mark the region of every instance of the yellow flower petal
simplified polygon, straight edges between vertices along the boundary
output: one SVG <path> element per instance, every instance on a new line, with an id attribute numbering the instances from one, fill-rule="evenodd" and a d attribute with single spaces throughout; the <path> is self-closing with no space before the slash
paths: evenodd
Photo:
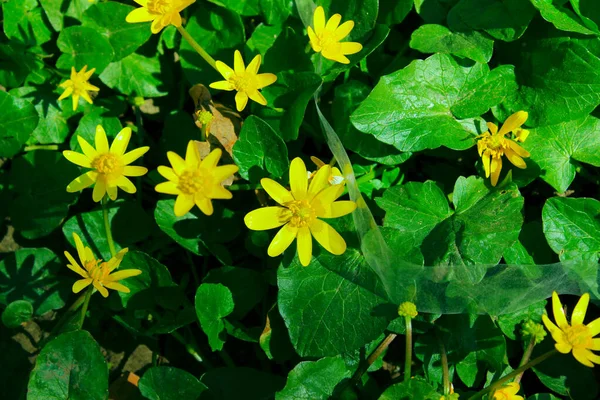
<path id="1" fill-rule="evenodd" d="M 261 185 L 273 200 L 282 205 L 289 202 L 294 201 L 292 194 L 286 189 L 274 180 L 267 178 L 263 178 L 261 181 Z M 312 182 L 311 185 L 312 188 Z"/>
<path id="2" fill-rule="evenodd" d="M 260 54 L 257 54 L 249 64 L 246 69 L 246 72 L 252 74 L 252 75 L 256 75 L 261 64 L 262 59 Z"/>
<path id="3" fill-rule="evenodd" d="M 202 168 L 211 169 L 216 167 L 222 155 L 222 153 L 221 149 L 217 148 L 213 150 L 202 160 L 202 161 L 200 165 Z"/>
<path id="4" fill-rule="evenodd" d="M 107 184 L 106 188 L 106 192 L 110 200 L 115 201 L 117 198 L 117 186 L 113 183 L 110 185 Z"/>
<path id="5" fill-rule="evenodd" d="M 77 139 L 80 146 L 84 154 L 91 160 L 92 160 L 98 156 L 98 153 L 95 148 L 91 145 L 82 137 L 78 135 L 77 134 Z"/>
<path id="6" fill-rule="evenodd" d="M 93 104 L 93 102 L 87 91 L 84 91 L 80 94 L 83 99 L 90 104 Z"/>
<path id="7" fill-rule="evenodd" d="M 135 185 L 125 176 L 120 176 L 115 182 L 116 185 L 123 190 L 128 193 L 133 194 L 131 193 L 136 193 L 137 189 Z M 142 168 L 144 167 L 140 167 L 138 168 Z"/>
<path id="8" fill-rule="evenodd" d="M 333 203 L 328 207 L 325 208 L 324 212 L 318 214 L 318 218 L 337 218 L 352 213 L 356 208 L 356 203 L 352 201 L 338 201 Z"/>
<path id="9" fill-rule="evenodd" d="M 363 47 L 362 44 L 355 42 L 343 42 L 345 43 L 341 43 L 341 53 L 345 55 L 350 55 L 355 54 L 361 51 Z"/>
<path id="10" fill-rule="evenodd" d="M 98 202 L 100 202 L 105 195 L 106 193 L 106 185 L 104 181 L 102 180 L 97 180 L 93 190 L 92 198 L 93 196 L 93 201 Z"/>
<path id="11" fill-rule="evenodd" d="M 588 332 L 591 337 L 593 337 L 599 334 L 600 332 L 600 318 L 597 318 L 592 322 L 587 325 L 589 332 Z"/>
<path id="12" fill-rule="evenodd" d="M 73 163 L 82 167 L 89 168 L 91 168 L 91 163 L 89 158 L 83 154 L 76 152 L 68 150 L 64 150 L 63 153 L 64 157 L 69 161 Z"/>
<path id="13" fill-rule="evenodd" d="M 148 171 L 148 169 L 144 167 L 138 166 L 132 166 L 128 165 L 123 168 L 123 175 L 128 176 L 136 177 L 145 175 Z"/>
<path id="14" fill-rule="evenodd" d="M 562 341 L 560 342 L 555 343 L 555 347 L 560 353 L 564 354 L 568 354 L 573 348 L 569 343 L 563 342 Z"/>
<path id="15" fill-rule="evenodd" d="M 526 150 L 521 147 L 520 145 L 515 142 L 511 140 L 508 141 L 508 142 L 511 149 L 517 154 L 522 157 L 530 157 L 530 153 Z"/>
<path id="16" fill-rule="evenodd" d="M 133 150 L 126 153 L 121 157 L 121 160 L 124 165 L 126 165 L 130 164 L 142 156 L 149 150 L 149 146 L 145 146 Z"/>
<path id="17" fill-rule="evenodd" d="M 257 89 L 261 89 L 270 85 L 277 81 L 277 77 L 275 74 L 269 73 L 264 73 L 256 75 Z"/>
<path id="18" fill-rule="evenodd" d="M 583 324 L 588 306 L 590 297 L 588 293 L 581 296 L 574 309 L 572 314 L 571 321 L 572 326 Z"/>
<path id="19" fill-rule="evenodd" d="M 312 237 L 310 231 L 308 227 L 303 227 L 298 230 L 297 237 L 297 249 L 298 255 L 301 265 L 305 266 L 309 266 L 312 256 Z"/>
<path id="20" fill-rule="evenodd" d="M 268 248 L 267 252 L 270 257 L 274 257 L 278 256 L 284 252 L 290 245 L 296 237 L 298 231 L 298 227 L 294 227 L 290 224 L 286 224 L 279 230 L 273 239 Z"/>
<path id="21" fill-rule="evenodd" d="M 137 8 L 129 13 L 126 17 L 126 22 L 130 23 L 134 23 L 147 22 L 155 20 L 159 16 L 156 14 L 151 14 L 147 8 Z"/>
<path id="22" fill-rule="evenodd" d="M 257 90 L 255 90 L 247 93 L 247 96 L 254 101 L 264 106 L 265 105 L 267 105 L 267 101 L 263 95 Z"/>
<path id="23" fill-rule="evenodd" d="M 197 147 L 194 141 L 190 140 L 187 145 L 185 159 L 185 163 L 188 167 L 196 169 L 200 164 L 200 155 Z"/>
<path id="24" fill-rule="evenodd" d="M 177 186 L 178 185 L 173 182 L 170 181 L 168 182 L 159 183 L 159 184 L 155 186 L 155 191 L 166 194 L 177 195 L 181 194 L 181 192 Z"/>
<path id="25" fill-rule="evenodd" d="M 338 62 L 344 64 L 348 64 L 351 62 L 350 61 L 347 57 L 342 54 L 341 50 L 341 46 L 337 46 L 334 49 L 332 45 L 323 49 L 321 54 L 327 59 Z"/>
<path id="26" fill-rule="evenodd" d="M 96 181 L 98 174 L 96 171 L 89 171 L 83 174 L 76 178 L 68 184 L 67 189 L 66 187 L 67 192 L 72 193 L 80 191 L 92 185 Z"/>
<path id="27" fill-rule="evenodd" d="M 524 169 L 525 169 L 527 165 L 526 165 L 525 161 L 510 148 L 506 148 L 504 153 L 505 155 L 512 164 L 519 168 Z"/>
<path id="28" fill-rule="evenodd" d="M 80 95 L 75 93 L 72 96 L 72 101 L 73 111 L 76 111 L 78 106 L 79 100 Z"/>
<path id="29" fill-rule="evenodd" d="M 600 350 L 600 338 L 594 338 L 596 339 L 592 339 L 592 344 L 590 348 L 590 350 L 594 350 L 596 351 Z"/>
<path id="30" fill-rule="evenodd" d="M 126 127 L 121 130 L 117 136 L 113 141 L 110 148 L 110 153 L 116 154 L 120 156 L 124 155 L 130 140 L 132 131 L 130 127 Z"/>
<path id="31" fill-rule="evenodd" d="M 307 172 L 305 164 L 301 158 L 297 157 L 292 160 L 289 172 L 289 179 L 292 193 L 293 197 L 297 200 L 302 200 L 306 197 L 308 188 L 308 179 Z"/>
<path id="32" fill-rule="evenodd" d="M 336 185 L 332 186 L 329 186 L 317 193 L 310 204 L 316 209 L 317 215 L 327 212 L 325 211 L 330 208 L 332 203 L 342 194 L 340 190 L 341 185 Z"/>
<path id="33" fill-rule="evenodd" d="M 73 237 L 76 247 L 77 253 L 83 267 L 89 259 L 87 256 L 85 251 L 85 247 L 79 236 L 74 231 L 73 233 Z"/>
<path id="34" fill-rule="evenodd" d="M 110 289 L 116 290 L 125 293 L 130 293 L 130 289 L 123 285 L 117 282 L 109 282 L 105 281 L 104 283 L 103 281 L 104 286 Z"/>
<path id="35" fill-rule="evenodd" d="M 212 83 L 208 86 L 211 88 L 220 90 L 231 91 L 235 89 L 234 85 L 228 81 L 218 81 L 213 83 Z"/>
<path id="36" fill-rule="evenodd" d="M 84 278 L 87 278 L 88 276 L 87 272 L 84 270 L 69 252 L 65 251 L 64 253 L 68 260 L 71 263 L 66 266 Z"/>
<path id="37" fill-rule="evenodd" d="M 102 154 L 105 153 L 109 152 L 109 146 L 107 137 L 106 133 L 104 129 L 101 125 L 97 125 L 96 129 L 95 138 L 95 147 L 98 153 Z"/>
<path id="38" fill-rule="evenodd" d="M 317 34 L 320 34 L 321 32 L 325 27 L 325 15 L 324 10 L 322 6 L 318 6 L 314 11 L 313 22 L 314 27 Z"/>
<path id="39" fill-rule="evenodd" d="M 340 14 L 336 13 L 328 20 L 326 24 L 325 29 L 329 31 L 335 31 L 338 27 L 340 23 L 342 18 Z"/>
<path id="40" fill-rule="evenodd" d="M 553 291 L 552 298 L 552 306 L 554 318 L 558 327 L 562 330 L 564 330 L 569 327 L 563 308 L 557 293 Z"/>
<path id="41" fill-rule="evenodd" d="M 111 272 L 119 266 L 124 257 L 128 251 L 128 248 L 123 248 L 125 249 L 122 249 L 113 257 L 106 263 L 109 272 Z"/>
<path id="42" fill-rule="evenodd" d="M 206 215 L 209 216 L 213 214 L 214 210 L 211 199 L 207 198 L 203 196 L 196 195 L 195 198 L 195 203 L 200 210 Z"/>
<path id="43" fill-rule="evenodd" d="M 177 176 L 172 168 L 164 166 L 158 166 L 157 170 L 161 176 L 162 175 L 165 178 L 171 181 L 177 182 L 179 178 Z"/>
<path id="44" fill-rule="evenodd" d="M 237 172 L 239 168 L 235 165 L 231 164 L 229 165 L 224 165 L 217 167 L 214 168 L 212 172 L 213 177 L 215 181 L 220 183 L 225 180 L 227 179 Z"/>
<path id="45" fill-rule="evenodd" d="M 252 230 L 256 230 L 260 231 L 273 229 L 281 226 L 287 223 L 291 217 L 291 214 L 289 210 L 285 208 L 276 206 L 265 207 L 254 210 L 245 215 L 244 221 L 247 227 Z"/>
<path id="46" fill-rule="evenodd" d="M 314 51 L 318 53 L 322 50 L 322 48 L 316 35 L 311 26 L 310 28 L 310 25 L 307 29 L 308 35 L 309 37 L 309 41 L 313 50 Z"/>
<path id="47" fill-rule="evenodd" d="M 78 293 L 88 286 L 92 283 L 92 279 L 91 278 L 88 278 L 84 279 L 78 280 L 73 284 L 72 289 L 73 293 Z"/>
<path id="48" fill-rule="evenodd" d="M 491 170 L 491 182 L 492 186 L 496 186 L 496 185 L 498 181 L 502 166 L 502 160 L 503 159 L 494 157 L 491 161 L 490 172 Z"/>
<path id="49" fill-rule="evenodd" d="M 528 113 L 524 111 L 518 111 L 507 118 L 506 120 L 500 129 L 499 134 L 504 135 L 515 130 L 515 129 L 519 128 L 524 124 L 528 117 Z"/>
<path id="50" fill-rule="evenodd" d="M 108 292 L 99 282 L 95 281 L 93 281 L 93 285 L 100 293 L 104 298 L 108 297 Z"/>
<path id="51" fill-rule="evenodd" d="M 572 353 L 576 360 L 585 366 L 593 368 L 594 364 L 588 359 L 587 355 L 586 350 L 578 348 L 574 348 Z"/>
<path id="52" fill-rule="evenodd" d="M 322 190 L 329 186 L 329 177 L 331 173 L 331 168 L 328 164 L 318 169 L 310 184 L 308 191 L 308 199 L 311 200 L 318 193 Z"/>
<path id="53" fill-rule="evenodd" d="M 244 92 L 237 92 L 235 98 L 237 112 L 238 111 L 240 112 L 243 111 L 247 104 L 249 98 L 247 94 Z"/>
<path id="54" fill-rule="evenodd" d="M 490 174 L 490 170 L 491 160 L 489 151 L 485 151 L 482 156 L 482 160 L 486 178 L 489 178 Z"/>
<path id="55" fill-rule="evenodd" d="M 63 93 L 59 96 L 58 101 L 60 101 L 66 98 L 72 94 L 73 92 L 73 88 L 71 87 L 67 87 Z"/>
<path id="56" fill-rule="evenodd" d="M 211 199 L 231 199 L 233 196 L 231 192 L 223 187 L 224 186 L 216 185 L 210 189 L 207 194 L 207 197 Z"/>
<path id="57" fill-rule="evenodd" d="M 173 13 L 172 16 L 171 24 L 175 26 L 176 27 L 181 27 L 182 23 L 182 19 L 180 14 L 177 12 L 178 13 Z"/>
<path id="58" fill-rule="evenodd" d="M 159 18 L 154 19 L 151 25 L 151 32 L 154 34 L 156 34 L 160 32 L 164 27 L 164 25 L 162 21 L 162 17 L 157 17 Z"/>
<path id="59" fill-rule="evenodd" d="M 235 74 L 239 75 L 243 75 L 245 71 L 245 67 L 243 59 L 239 50 L 235 50 L 234 55 L 234 70 Z"/>
<path id="60" fill-rule="evenodd" d="M 349 20 L 345 22 L 338 27 L 335 31 L 334 36 L 335 40 L 339 41 L 343 39 L 347 36 L 348 36 L 351 31 L 354 27 L 354 21 Z"/>
<path id="61" fill-rule="evenodd" d="M 226 64 L 220 61 L 216 61 L 216 67 L 220 74 L 227 80 L 228 80 L 235 75 L 235 71 Z"/>
<path id="62" fill-rule="evenodd" d="M 119 281 L 127 278 L 140 275 L 142 271 L 138 269 L 122 269 L 107 276 L 106 281 L 113 282 Z"/>
<path id="63" fill-rule="evenodd" d="M 183 216 L 191 210 L 195 204 L 193 195 L 185 194 L 182 193 L 177 196 L 174 207 L 174 212 L 177 217 Z"/>
<path id="64" fill-rule="evenodd" d="M 310 226 L 310 231 L 313 236 L 326 250 L 335 255 L 340 255 L 344 253 L 346 249 L 346 243 L 339 233 L 328 224 L 326 222 L 316 219 Z"/>

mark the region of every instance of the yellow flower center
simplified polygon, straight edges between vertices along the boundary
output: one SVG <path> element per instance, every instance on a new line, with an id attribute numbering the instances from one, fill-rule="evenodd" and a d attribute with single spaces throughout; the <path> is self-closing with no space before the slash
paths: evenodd
<path id="1" fill-rule="evenodd" d="M 150 13 L 159 14 L 163 15 L 172 12 L 176 8 L 172 0 L 148 0 L 147 7 Z"/>
<path id="2" fill-rule="evenodd" d="M 318 44 L 324 49 L 329 47 L 333 45 L 339 45 L 339 41 L 337 40 L 333 31 L 330 31 L 326 29 L 323 29 L 318 35 L 317 33 L 317 38 L 319 42 Z"/>
<path id="3" fill-rule="evenodd" d="M 241 75 L 235 75 L 230 78 L 231 82 L 235 87 L 235 91 L 247 93 L 257 91 L 257 86 L 255 78 L 252 74 L 245 73 Z"/>
<path id="4" fill-rule="evenodd" d="M 188 194 L 202 193 L 206 191 L 212 184 L 212 177 L 205 171 L 201 169 L 197 169 L 195 170 L 187 170 L 182 173 L 179 177 L 178 187 L 183 193 Z"/>
<path id="5" fill-rule="evenodd" d="M 285 205 L 291 211 L 292 215 L 289 223 L 293 226 L 299 228 L 303 227 L 308 226 L 316 219 L 316 212 L 309 203 L 305 200 L 296 200 Z"/>
<path id="6" fill-rule="evenodd" d="M 99 260 L 94 260 L 86 261 L 85 268 L 88 272 L 89 277 L 96 281 L 101 281 L 106 274 L 106 270 L 105 265 L 107 263 L 102 263 L 102 259 L 97 259 Z"/>
<path id="7" fill-rule="evenodd" d="M 91 163 L 93 168 L 97 170 L 101 174 L 108 175 L 120 173 L 123 167 L 118 157 L 110 152 L 109 153 L 105 153 L 98 156 Z"/>
<path id="8" fill-rule="evenodd" d="M 580 324 L 579 325 L 569 326 L 563 330 L 564 334 L 564 339 L 575 348 L 588 349 L 592 347 L 592 338 L 589 332 L 589 329 L 586 325 Z"/>

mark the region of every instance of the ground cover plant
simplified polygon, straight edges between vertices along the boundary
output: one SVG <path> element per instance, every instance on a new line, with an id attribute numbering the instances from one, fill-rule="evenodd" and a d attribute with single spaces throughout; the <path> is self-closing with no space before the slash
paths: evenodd
<path id="1" fill-rule="evenodd" d="M 599 399 L 600 329 L 600 114 L 600 3 L 590 0 L 2 0 L 0 46 L 0 398 L 14 400 L 237 399 Z"/>

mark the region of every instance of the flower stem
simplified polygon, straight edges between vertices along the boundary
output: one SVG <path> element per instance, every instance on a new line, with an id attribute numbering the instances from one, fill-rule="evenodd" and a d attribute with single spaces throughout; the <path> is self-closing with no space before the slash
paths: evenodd
<path id="1" fill-rule="evenodd" d="M 83 325 L 87 311 L 90 299 L 93 292 L 94 288 L 91 284 L 87 290 L 85 294 L 85 296 L 82 308 L 79 323 L 79 329 L 81 329 Z"/>
<path id="2" fill-rule="evenodd" d="M 78 310 L 84 302 L 87 293 L 83 293 L 78 297 L 64 313 L 56 323 L 50 332 L 46 339 L 42 340 L 38 345 L 38 348 L 42 348 L 49 339 L 53 337 L 56 332 L 63 326 L 72 313 Z"/>
<path id="3" fill-rule="evenodd" d="M 106 203 L 108 202 L 108 198 L 105 196 L 101 202 L 103 213 L 104 226 L 106 234 L 108 244 L 112 257 L 116 256 L 116 251 L 111 231 L 109 219 L 108 210 Z"/>
<path id="4" fill-rule="evenodd" d="M 510 380 L 514 378 L 520 374 L 524 371 L 544 361 L 549 358 L 558 353 L 557 349 L 554 349 L 547 352 L 514 370 L 514 371 L 500 379 L 486 388 L 485 388 L 469 398 L 468 400 L 474 400 L 482 398 L 487 392 L 492 392 Z"/>
<path id="5" fill-rule="evenodd" d="M 202 357 L 200 349 L 198 349 L 194 346 L 187 342 L 183 336 L 176 331 L 172 331 L 171 335 L 184 346 L 189 354 L 197 361 L 204 364 L 208 368 L 212 368 L 212 364 L 208 360 L 206 357 Z"/>
<path id="6" fill-rule="evenodd" d="M 435 335 L 439 337 L 438 338 L 440 349 L 442 367 L 443 377 L 443 391 L 444 395 L 450 394 L 450 385 L 449 370 L 448 359 L 444 344 L 439 335 Z"/>
<path id="7" fill-rule="evenodd" d="M 369 356 L 366 360 L 357 370 L 353 376 L 351 380 L 355 383 L 359 381 L 362 376 L 368 369 L 381 355 L 388 347 L 397 335 L 393 333 L 389 333 L 379 345 Z"/>
<path id="8" fill-rule="evenodd" d="M 24 149 L 25 152 L 36 150 L 58 150 L 59 146 L 57 145 L 29 145 L 31 146 L 26 146 Z"/>
<path id="9" fill-rule="evenodd" d="M 530 341 L 526 350 L 519 364 L 519 368 L 520 367 L 526 364 L 529 360 L 533 351 L 533 349 L 536 343 L 536 337 L 532 334 Z M 514 382 L 519 383 L 523 375 L 524 371 L 523 371 L 518 375 L 516 376 Z"/>
<path id="10" fill-rule="evenodd" d="M 183 26 L 176 27 L 180 33 L 185 40 L 189 43 L 208 64 L 218 72 L 215 61 L 191 36 Z"/>
<path id="11" fill-rule="evenodd" d="M 404 382 L 408 382 L 411 377 L 412 355 L 412 318 L 409 316 L 405 316 L 406 337 L 405 344 L 405 363 L 404 378 Z"/>

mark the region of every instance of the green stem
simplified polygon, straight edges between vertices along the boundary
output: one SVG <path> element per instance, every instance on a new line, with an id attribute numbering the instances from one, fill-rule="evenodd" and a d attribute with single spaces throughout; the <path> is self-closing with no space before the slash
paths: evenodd
<path id="1" fill-rule="evenodd" d="M 236 366 L 234 362 L 227 352 L 226 353 L 225 349 L 222 349 L 219 353 L 219 355 L 227 367 L 231 368 L 235 368 Z"/>
<path id="2" fill-rule="evenodd" d="M 412 355 L 412 318 L 408 316 L 405 316 L 406 335 L 405 350 L 405 362 L 404 379 L 405 383 L 409 381 L 411 377 Z"/>
<path id="3" fill-rule="evenodd" d="M 138 106 L 134 106 L 134 110 L 136 118 L 136 125 L 138 129 L 136 136 L 137 136 L 138 147 L 142 147 L 143 143 L 143 137 L 145 136 L 145 132 L 143 126 L 142 114 L 140 109 Z M 143 193 L 141 188 L 142 184 L 142 177 L 138 177 L 136 180 L 136 185 L 137 201 L 141 206 L 142 198 L 142 193 Z"/>
<path id="4" fill-rule="evenodd" d="M 259 184 L 234 184 L 225 188 L 231 191 L 235 191 L 254 190 L 258 190 L 262 188 L 263 187 Z"/>
<path id="5" fill-rule="evenodd" d="M 103 213 L 104 226 L 106 234 L 108 244 L 112 257 L 116 256 L 116 251 L 111 231 L 108 210 L 106 203 L 108 202 L 108 197 L 105 196 L 101 201 Z"/>
<path id="6" fill-rule="evenodd" d="M 176 27 L 182 36 L 198 53 L 211 67 L 218 71 L 215 60 L 195 41 L 183 26 Z"/>
<path id="7" fill-rule="evenodd" d="M 450 387 L 449 368 L 448 359 L 444 344 L 438 334 L 438 338 L 440 349 L 443 377 L 443 391 L 444 395 L 448 395 L 450 392 Z"/>
<path id="8" fill-rule="evenodd" d="M 54 326 L 50 332 L 50 333 L 46 339 L 42 340 L 38 346 L 41 349 L 44 345 L 48 339 L 52 338 L 57 331 L 62 327 L 68 318 L 73 312 L 77 311 L 84 302 L 87 293 L 82 293 L 72 304 L 64 313 Z"/>
<path id="9" fill-rule="evenodd" d="M 57 145 L 29 145 L 31 146 L 26 146 L 24 149 L 24 151 L 29 152 L 27 151 L 42 150 L 58 150 L 59 146 Z"/>
<path id="10" fill-rule="evenodd" d="M 364 363 L 361 364 L 351 379 L 352 383 L 357 383 L 363 375 L 368 369 L 381 355 L 388 347 L 391 343 L 397 336 L 396 334 L 390 332 L 379 345 L 369 356 Z"/>
<path id="11" fill-rule="evenodd" d="M 529 360 L 533 351 L 533 349 L 536 343 L 536 339 L 535 335 L 532 335 L 530 341 L 526 350 L 519 364 L 519 368 L 520 367 L 526 364 Z M 516 376 L 514 382 L 519 383 L 523 375 L 524 371 L 520 373 L 520 374 Z"/>
<path id="12" fill-rule="evenodd" d="M 201 352 L 192 345 L 188 343 L 182 335 L 175 331 L 170 334 L 184 346 L 189 354 L 195 359 L 199 362 L 204 364 L 208 368 L 212 368 L 211 364 L 206 358 L 201 356 Z"/>
<path id="13" fill-rule="evenodd" d="M 85 318 L 89 304 L 90 299 L 93 292 L 94 288 L 91 284 L 87 290 L 85 294 L 85 298 L 83 304 L 81 312 L 81 315 L 79 323 L 79 329 L 83 329 L 82 328 Z"/>
<path id="14" fill-rule="evenodd" d="M 558 353 L 557 349 L 553 349 L 545 353 L 524 365 L 523 365 L 494 383 L 473 395 L 467 400 L 474 400 L 482 398 L 486 393 L 495 391 L 499 387 L 503 385 L 510 380 L 514 378 L 520 374 L 524 371 L 544 361 L 549 358 Z"/>

